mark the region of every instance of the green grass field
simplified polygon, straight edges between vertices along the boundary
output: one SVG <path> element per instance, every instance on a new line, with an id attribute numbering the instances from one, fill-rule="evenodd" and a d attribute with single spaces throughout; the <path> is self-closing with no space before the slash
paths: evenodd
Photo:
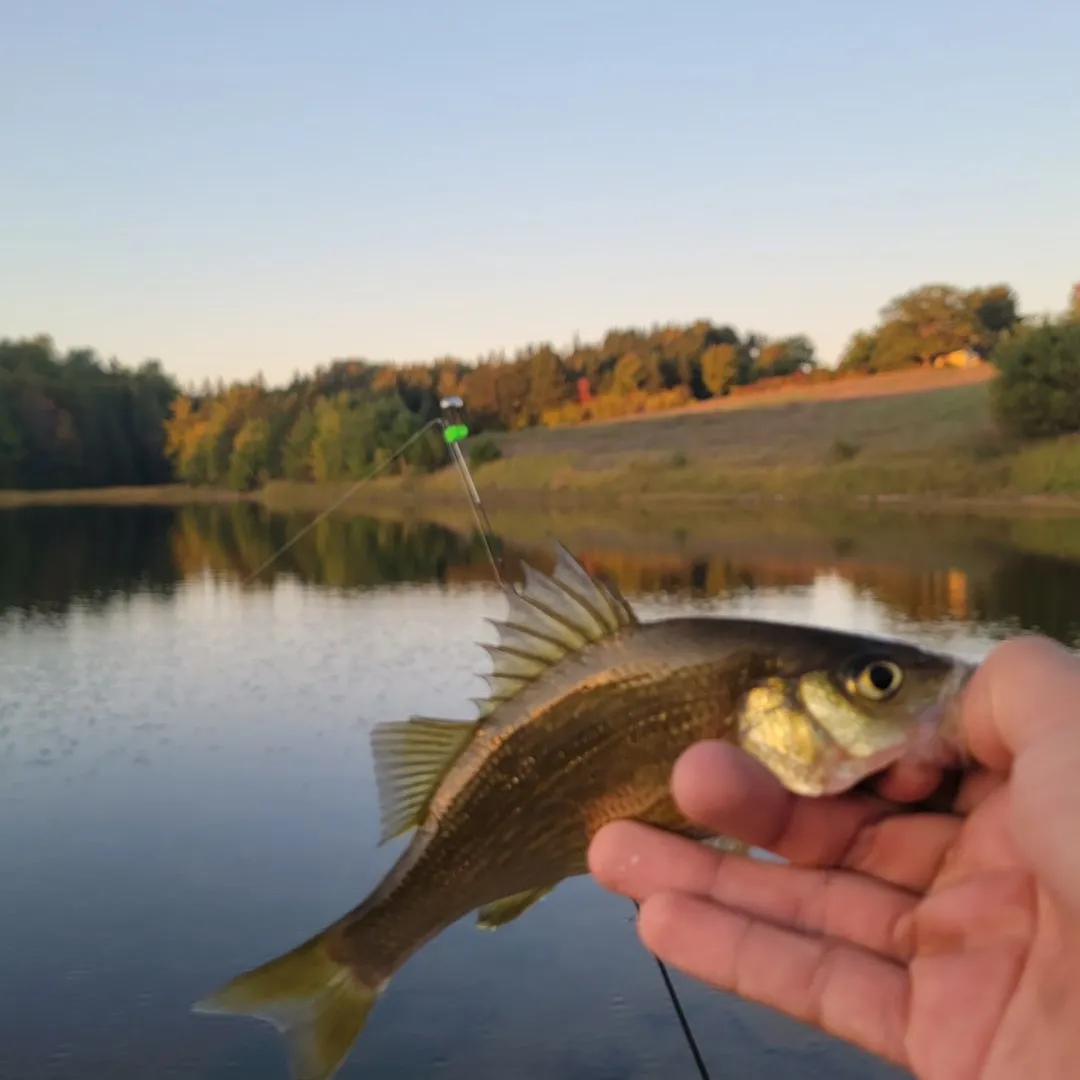
<path id="1" fill-rule="evenodd" d="M 1066 439 L 1013 448 L 997 434 L 991 413 L 989 383 L 983 379 L 938 390 L 815 400 L 813 396 L 728 409 L 711 409 L 560 429 L 534 429 L 495 436 L 504 458 L 476 468 L 477 484 L 488 499 L 586 506 L 598 503 L 693 502 L 735 497 L 847 500 L 941 500 L 1064 503 L 1080 497 L 1080 440 Z M 431 476 L 373 482 L 356 493 L 357 501 L 397 500 L 420 501 L 460 498 L 459 480 L 449 468 Z M 302 485 L 274 483 L 263 492 L 264 501 L 277 506 L 326 505 L 347 490 L 348 485 Z"/>

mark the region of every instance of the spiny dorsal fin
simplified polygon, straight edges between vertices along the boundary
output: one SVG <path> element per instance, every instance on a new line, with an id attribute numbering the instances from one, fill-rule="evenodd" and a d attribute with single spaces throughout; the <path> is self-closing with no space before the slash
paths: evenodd
<path id="1" fill-rule="evenodd" d="M 577 597 L 596 611 L 607 626 L 615 627 L 638 624 L 638 620 L 631 607 L 613 583 L 606 583 L 599 578 L 591 576 L 563 545 L 557 543 L 554 579 L 574 592 Z"/>
<path id="2" fill-rule="evenodd" d="M 480 908 L 477 914 L 477 928 L 484 930 L 495 930 L 514 920 L 554 889 L 554 885 L 539 889 L 527 891 L 496 900 Z"/>
<path id="3" fill-rule="evenodd" d="M 593 578 L 560 543 L 556 549 L 556 569 L 550 578 L 524 563 L 525 588 L 508 594 L 509 614 L 506 621 L 490 620 L 500 634 L 497 644 L 484 646 L 493 659 L 493 670 L 486 677 L 489 689 L 488 697 L 477 700 L 481 719 L 487 716 L 501 703 L 509 700 L 552 665 L 572 653 L 638 622 L 637 617 L 617 589 Z"/>
<path id="4" fill-rule="evenodd" d="M 380 845 L 418 825 L 423 819 L 432 794 L 446 771 L 470 740 L 475 730 L 475 723 L 412 716 L 407 721 L 379 723 L 372 729 L 371 742 L 380 807 Z"/>

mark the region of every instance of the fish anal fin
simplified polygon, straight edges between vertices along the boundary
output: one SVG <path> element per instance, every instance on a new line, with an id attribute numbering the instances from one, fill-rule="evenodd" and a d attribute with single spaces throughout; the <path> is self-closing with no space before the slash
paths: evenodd
<path id="1" fill-rule="evenodd" d="M 554 885 L 519 893 L 494 901 L 480 908 L 477 913 L 477 928 L 484 930 L 496 930 L 517 918 L 554 889 Z"/>
<path id="2" fill-rule="evenodd" d="M 293 1080 L 329 1080 L 337 1072 L 359 1034 L 383 988 L 368 986 L 347 966 L 334 960 L 326 947 L 325 935 L 319 935 L 297 948 L 238 977 L 192 1007 L 195 1012 L 251 1016 L 272 1023 L 286 1040 Z"/>
<path id="3" fill-rule="evenodd" d="M 475 722 L 444 720 L 422 717 L 411 717 L 407 721 L 377 724 L 372 730 L 371 742 L 380 809 L 380 845 L 416 826 L 423 820 L 430 798 L 443 776 L 469 742 L 475 731 Z"/>
<path id="4" fill-rule="evenodd" d="M 493 661 L 493 669 L 488 678 L 491 694 L 480 703 L 481 717 L 488 715 L 497 704 L 511 699 L 554 664 L 590 645 L 638 623 L 635 614 L 616 589 L 590 574 L 562 545 L 557 545 L 555 573 L 550 577 L 523 563 L 525 583 L 524 589 L 508 591 L 509 612 L 506 621 L 492 621 L 498 633 L 498 643 L 485 646 Z"/>

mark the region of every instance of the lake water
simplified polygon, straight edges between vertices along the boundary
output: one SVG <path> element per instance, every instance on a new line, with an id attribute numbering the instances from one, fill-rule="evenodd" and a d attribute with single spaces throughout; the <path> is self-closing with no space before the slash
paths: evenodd
<path id="1" fill-rule="evenodd" d="M 477 645 L 503 610 L 478 542 L 455 524 L 349 518 L 322 522 L 249 587 L 242 580 L 307 520 L 233 506 L 179 509 L 40 508 L 0 513 L 0 1074 L 22 1080 L 175 1078 L 270 1080 L 287 1076 L 281 1041 L 270 1027 L 255 1021 L 192 1015 L 190 1003 L 222 980 L 299 942 L 356 903 L 395 858 L 401 842 L 377 849 L 377 806 L 367 743 L 369 725 L 415 713 L 469 717 L 487 659 Z M 1073 644 L 1080 613 L 1080 523 L 712 510 L 695 518 L 494 514 L 509 554 L 548 566 L 552 535 L 615 577 L 645 617 L 681 611 L 738 612 L 903 635 L 974 657 L 1017 628 L 1040 629 Z M 467 919 L 427 946 L 394 978 L 340 1076 L 564 1078 L 568 1080 L 694 1076 L 693 1066 L 655 967 L 634 936 L 631 905 L 578 878 L 499 933 L 479 934 Z M 675 976 L 714 1080 L 758 1076 L 847 1080 L 903 1076 L 836 1041 Z"/>

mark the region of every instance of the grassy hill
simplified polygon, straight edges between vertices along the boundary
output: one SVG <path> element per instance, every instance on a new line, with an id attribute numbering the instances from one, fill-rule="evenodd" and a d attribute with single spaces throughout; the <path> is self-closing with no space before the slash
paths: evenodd
<path id="1" fill-rule="evenodd" d="M 925 372 L 838 381 L 773 394 L 745 395 L 665 414 L 556 429 L 532 429 L 493 436 L 504 457 L 476 468 L 477 484 L 487 500 L 586 507 L 604 505 L 689 504 L 748 497 L 838 500 L 1071 503 L 1080 497 L 1080 441 L 1065 438 L 1027 447 L 1012 447 L 999 436 L 992 419 L 990 390 L 993 368 L 969 371 Z M 459 482 L 452 469 L 431 476 L 374 482 L 356 491 L 356 503 L 388 498 L 426 501 L 461 498 Z M 260 496 L 271 506 L 326 505 L 349 487 L 272 484 Z"/>
<path id="2" fill-rule="evenodd" d="M 768 465 L 815 462 L 829 465 L 836 455 L 892 456 L 924 450 L 929 443 L 939 447 L 967 446 L 993 437 L 988 388 L 993 369 L 987 367 L 968 371 L 889 374 L 716 399 L 675 411 L 554 429 L 535 428 L 493 436 L 506 460 L 567 455 L 595 466 L 621 463 L 627 459 L 662 461 L 681 454 L 701 465 L 721 459 L 728 465 Z"/>

